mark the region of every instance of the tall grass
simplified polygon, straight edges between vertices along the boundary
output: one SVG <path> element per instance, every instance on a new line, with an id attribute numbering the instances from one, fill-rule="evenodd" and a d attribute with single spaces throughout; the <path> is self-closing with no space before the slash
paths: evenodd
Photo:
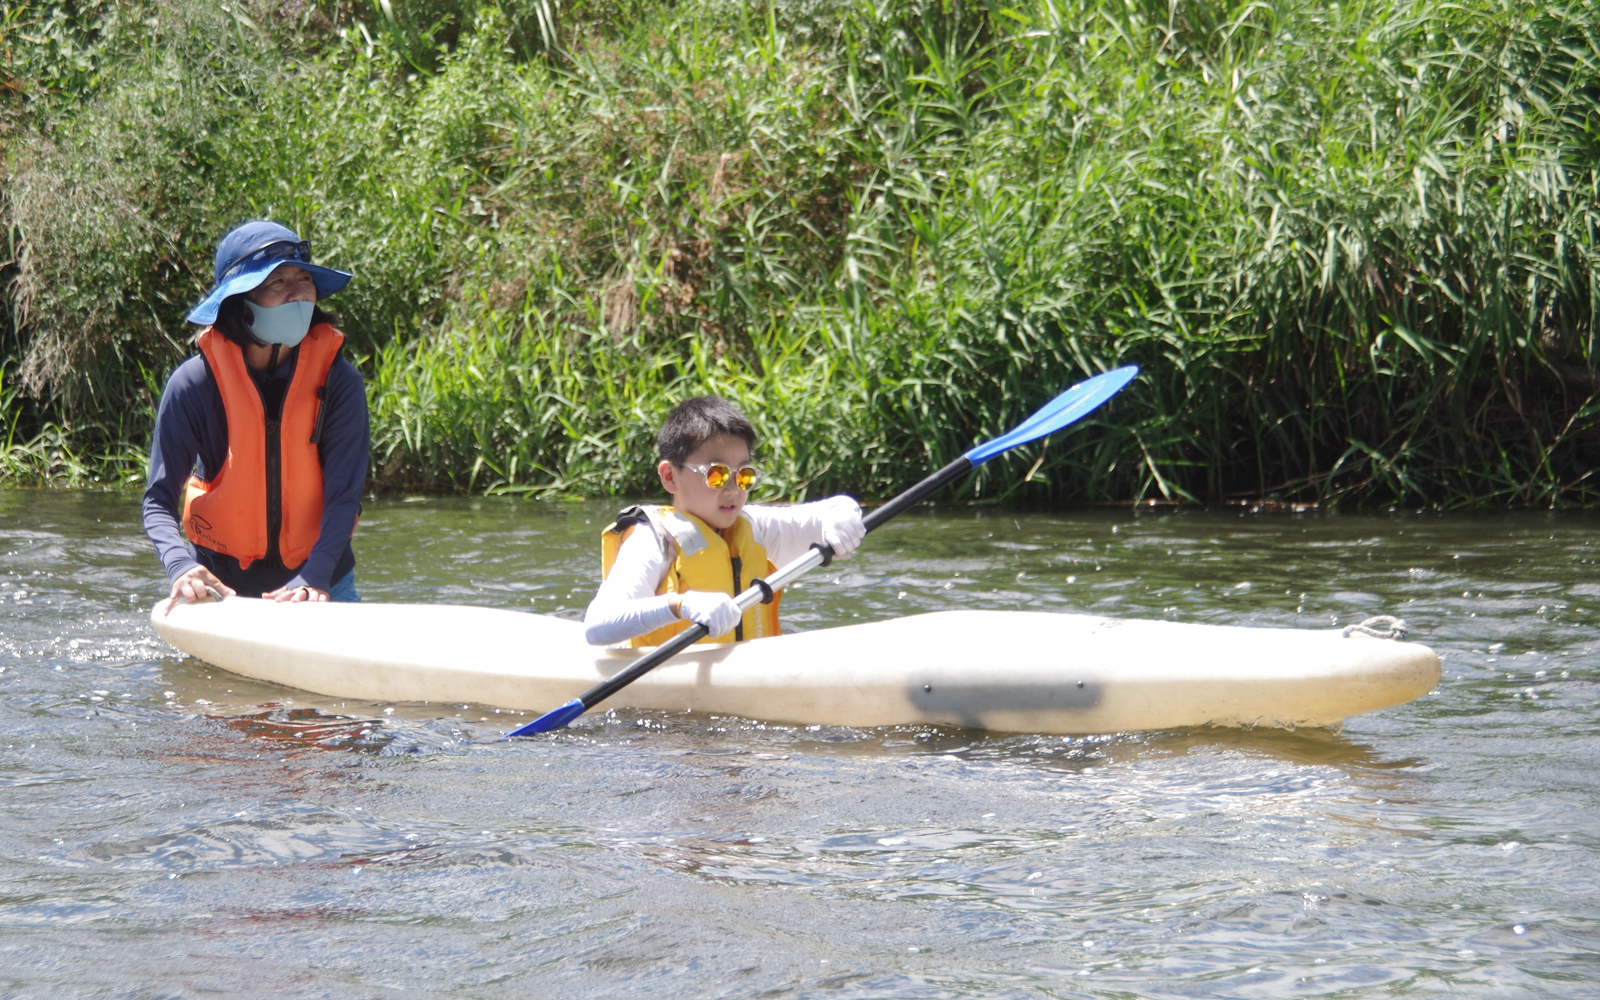
<path id="1" fill-rule="evenodd" d="M 15 251 L 0 349 L 32 402 L 3 407 L 24 434 L 54 426 L 83 453 L 113 454 L 143 439 L 159 377 L 181 354 L 183 310 L 208 286 L 211 242 L 235 220 L 267 214 L 313 238 L 321 258 L 359 273 L 335 306 L 369 377 L 378 486 L 556 495 L 648 492 L 654 426 L 679 397 L 713 390 L 738 400 L 758 423 L 777 495 L 884 494 L 1021 418 L 1067 383 L 1133 360 L 1142 378 L 1084 428 L 987 468 L 961 488 L 968 495 L 1045 503 L 1157 497 L 1207 502 L 1239 497 L 1448 504 L 1591 502 L 1600 454 L 1595 295 L 1600 16 L 1585 2 L 1372 3 L 1033 0 L 1017 5 L 886 0 L 614 6 L 390 4 L 213 8 L 180 0 L 129 1 L 66 20 L 50 3 L 6 7 L 6 45 L 49 29 L 72 44 L 24 42 L 7 113 L 3 214 Z"/>

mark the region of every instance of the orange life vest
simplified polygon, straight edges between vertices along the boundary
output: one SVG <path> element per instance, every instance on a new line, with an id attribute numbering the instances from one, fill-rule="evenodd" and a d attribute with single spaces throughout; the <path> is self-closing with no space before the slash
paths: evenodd
<path id="1" fill-rule="evenodd" d="M 616 522 L 602 532 L 602 577 L 608 576 L 621 546 L 641 520 L 648 520 L 660 536 L 671 539 L 677 551 L 675 561 L 656 591 L 657 595 L 692 591 L 719 591 L 734 597 L 754 579 L 776 571 L 749 518 L 740 514 L 731 527 L 719 532 L 696 517 L 668 506 L 643 505 L 624 512 Z M 700 639 L 699 643 L 724 643 L 780 635 L 778 617 L 779 589 L 768 604 L 758 604 L 745 611 L 737 628 L 722 636 Z M 658 646 L 689 626 L 690 622 L 679 620 L 631 640 L 631 647 Z"/>
<path id="2" fill-rule="evenodd" d="M 236 559 L 242 569 L 268 554 L 268 449 L 271 445 L 261 394 L 250 376 L 242 349 L 210 327 L 197 340 L 222 395 L 228 431 L 228 450 L 224 465 L 208 482 L 191 475 L 186 487 L 182 522 L 187 536 L 195 544 Z M 328 323 L 315 324 L 298 346 L 298 361 L 283 402 L 276 442 L 279 454 L 279 512 L 278 551 L 284 566 L 292 569 L 304 564 L 320 534 L 324 499 L 322 469 L 313 436 L 319 427 L 323 387 L 345 336 Z"/>

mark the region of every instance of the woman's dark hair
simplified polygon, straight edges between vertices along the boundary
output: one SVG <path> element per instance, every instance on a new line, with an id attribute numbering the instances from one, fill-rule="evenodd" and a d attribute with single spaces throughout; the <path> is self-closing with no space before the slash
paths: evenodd
<path id="1" fill-rule="evenodd" d="M 249 303 L 243 293 L 226 297 L 219 305 L 216 318 L 213 325 L 225 338 L 243 348 L 259 343 L 248 327 L 246 308 Z M 316 306 L 311 321 L 312 326 L 322 323 L 336 324 L 335 317 Z"/>
<path id="2" fill-rule="evenodd" d="M 715 396 L 703 396 L 686 399 L 671 412 L 661 427 L 658 437 L 659 458 L 677 465 L 682 464 L 691 453 L 712 437 L 720 434 L 741 437 L 753 451 L 756 443 L 756 434 L 752 425 L 739 410 L 725 399 Z"/>

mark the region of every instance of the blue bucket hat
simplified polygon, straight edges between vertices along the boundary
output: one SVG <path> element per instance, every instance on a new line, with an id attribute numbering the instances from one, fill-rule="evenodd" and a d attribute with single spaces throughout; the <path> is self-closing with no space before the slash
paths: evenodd
<path id="1" fill-rule="evenodd" d="M 351 278 L 351 274 L 312 264 L 309 242 L 303 241 L 291 230 L 279 224 L 263 220 L 245 223 L 228 233 L 219 244 L 215 258 L 214 287 L 187 315 L 188 322 L 207 327 L 215 321 L 221 302 L 229 296 L 248 292 L 256 288 L 279 266 L 290 263 L 313 274 L 318 300 L 331 296 L 344 287 Z"/>

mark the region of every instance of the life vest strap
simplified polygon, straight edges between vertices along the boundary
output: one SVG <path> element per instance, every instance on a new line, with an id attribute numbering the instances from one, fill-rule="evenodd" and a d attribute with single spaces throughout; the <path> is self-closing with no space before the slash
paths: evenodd
<path id="1" fill-rule="evenodd" d="M 650 518 L 644 507 L 640 505 L 635 505 L 625 509 L 617 514 L 613 523 L 607 530 L 620 536 L 630 527 L 650 522 Z"/>

